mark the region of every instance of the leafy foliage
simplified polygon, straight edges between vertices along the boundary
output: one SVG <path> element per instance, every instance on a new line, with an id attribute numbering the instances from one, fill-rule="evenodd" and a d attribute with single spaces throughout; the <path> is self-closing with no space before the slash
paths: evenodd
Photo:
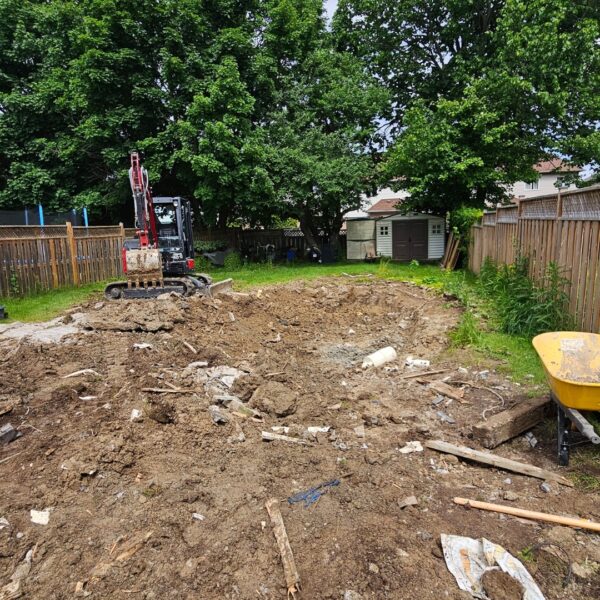
<path id="1" fill-rule="evenodd" d="M 534 284 L 529 277 L 529 262 L 526 257 L 518 256 L 513 264 L 499 266 L 487 257 L 481 270 L 480 283 L 483 290 L 493 301 L 496 306 L 503 332 L 531 336 L 544 332 L 569 329 L 572 320 L 567 311 L 569 301 L 568 290 L 569 280 L 562 275 L 557 263 L 549 263 L 543 280 L 540 285 Z"/>

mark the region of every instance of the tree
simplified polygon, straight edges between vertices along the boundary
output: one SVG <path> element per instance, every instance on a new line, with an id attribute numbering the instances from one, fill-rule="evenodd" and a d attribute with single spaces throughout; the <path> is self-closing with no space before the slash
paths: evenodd
<path id="1" fill-rule="evenodd" d="M 387 113 L 389 127 L 394 134 L 402 127 L 404 112 L 417 100 L 429 105 L 441 97 L 448 99 L 459 98 L 470 77 L 483 67 L 486 55 L 493 53 L 494 40 L 490 33 L 495 30 L 498 17 L 505 0 L 452 0 L 444 2 L 437 0 L 340 0 L 333 22 L 333 28 L 340 48 L 362 59 L 367 69 L 390 91 L 391 99 Z"/>
<path id="2" fill-rule="evenodd" d="M 581 164 L 591 163 L 598 168 L 600 107 L 599 62 L 599 4 L 585 0 L 497 0 L 457 0 L 445 3 L 424 1 L 400 2 L 397 10 L 384 10 L 380 0 L 346 0 L 336 21 L 336 32 L 341 44 L 356 49 L 370 69 L 390 88 L 394 102 L 390 115 L 391 143 L 381 174 L 412 194 L 403 204 L 405 208 L 443 213 L 463 204 L 480 207 L 507 197 L 506 186 L 518 180 L 532 181 L 537 177 L 531 166 L 538 161 L 558 154 Z M 393 38 L 401 41 L 394 48 Z"/>
<path id="3" fill-rule="evenodd" d="M 101 208 L 124 206 L 130 208 L 127 180 L 127 155 L 131 149 L 143 149 L 155 190 L 191 195 L 196 186 L 190 164 L 172 165 L 172 154 L 181 147 L 174 123 L 186 118 L 195 96 L 202 94 L 217 65 L 226 54 L 235 58 L 245 79 L 250 79 L 257 0 L 243 2 L 179 0 L 67 0 L 59 2 L 0 0 L 3 15 L 11 15 L 0 26 L 0 203 L 13 206 L 42 202 L 52 210 L 84 205 Z"/>

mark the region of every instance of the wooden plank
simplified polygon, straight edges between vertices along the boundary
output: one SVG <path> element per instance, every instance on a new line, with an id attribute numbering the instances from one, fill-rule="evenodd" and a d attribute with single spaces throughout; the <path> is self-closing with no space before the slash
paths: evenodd
<path id="1" fill-rule="evenodd" d="M 552 403 L 549 397 L 531 399 L 524 398 L 511 408 L 494 415 L 485 421 L 475 424 L 472 429 L 473 438 L 489 449 L 493 449 L 504 442 L 530 429 L 542 420 L 546 409 Z"/>
<path id="2" fill-rule="evenodd" d="M 536 520 L 578 528 L 586 529 L 598 532 L 600 532 L 600 523 L 596 523 L 588 520 L 574 518 L 527 510 L 514 507 L 484 502 L 457 497 L 455 497 L 454 502 L 459 505 L 495 512 L 506 514 L 531 520 Z"/>
<path id="3" fill-rule="evenodd" d="M 462 446 L 458 446 L 442 441 L 431 440 L 424 443 L 427 448 L 450 454 L 513 472 L 545 480 L 554 481 L 563 485 L 571 487 L 574 486 L 572 482 L 556 473 L 549 471 L 527 464 L 497 456 L 493 454 L 472 449 Z"/>

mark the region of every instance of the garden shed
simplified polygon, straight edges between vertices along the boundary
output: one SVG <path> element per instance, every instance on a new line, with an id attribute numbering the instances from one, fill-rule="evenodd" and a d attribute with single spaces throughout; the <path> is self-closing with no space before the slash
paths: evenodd
<path id="1" fill-rule="evenodd" d="M 376 249 L 378 255 L 402 261 L 419 260 L 437 260 L 443 257 L 445 249 L 445 218 L 426 214 L 396 214 L 378 219 L 375 226 L 376 234 Z"/>

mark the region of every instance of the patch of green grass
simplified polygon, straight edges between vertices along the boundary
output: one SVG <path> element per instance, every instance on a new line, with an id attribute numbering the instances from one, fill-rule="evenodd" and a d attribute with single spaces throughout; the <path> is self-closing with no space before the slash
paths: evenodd
<path id="1" fill-rule="evenodd" d="M 476 318 L 471 310 L 466 310 L 462 315 L 457 328 L 450 333 L 450 338 L 453 344 L 460 347 L 469 346 L 478 346 L 481 342 L 482 335 Z"/>
<path id="2" fill-rule="evenodd" d="M 583 491 L 590 492 L 596 492 L 600 491 L 600 454 L 595 446 L 586 446 L 572 450 L 570 457 L 570 466 L 576 470 L 568 475 L 577 488 Z M 589 418 L 589 414 L 586 414 L 586 418 Z"/>
<path id="3" fill-rule="evenodd" d="M 82 286 L 77 288 L 73 287 L 63 288 L 22 298 L 0 298 L 0 304 L 5 306 L 11 321 L 42 321 L 51 319 L 59 315 L 65 310 L 79 303 L 87 301 L 91 297 L 99 294 L 104 290 L 105 282 L 99 282 Z"/>
<path id="4" fill-rule="evenodd" d="M 442 290 L 449 276 L 437 265 L 421 265 L 417 266 L 401 263 L 396 263 L 383 259 L 375 263 L 358 263 L 342 262 L 324 265 L 308 263 L 278 264 L 249 264 L 234 269 L 211 267 L 206 271 L 215 281 L 227 278 L 233 278 L 235 289 L 241 289 L 288 282 L 295 280 L 309 280 L 323 277 L 340 276 L 347 282 L 367 281 L 376 278 L 393 280 L 410 281 L 419 284 L 424 284 Z M 344 273 L 359 276 L 355 278 L 343 278 Z"/>
<path id="5" fill-rule="evenodd" d="M 523 562 L 530 563 L 534 561 L 535 559 L 533 548 L 532 546 L 527 546 L 517 553 L 517 557 Z"/>
<path id="6" fill-rule="evenodd" d="M 491 358 L 502 362 L 498 370 L 510 375 L 517 381 L 524 381 L 533 385 L 546 385 L 546 377 L 540 360 L 529 339 L 524 337 L 516 336 L 495 331 L 482 333 L 481 340 L 478 346 L 479 350 Z"/>

